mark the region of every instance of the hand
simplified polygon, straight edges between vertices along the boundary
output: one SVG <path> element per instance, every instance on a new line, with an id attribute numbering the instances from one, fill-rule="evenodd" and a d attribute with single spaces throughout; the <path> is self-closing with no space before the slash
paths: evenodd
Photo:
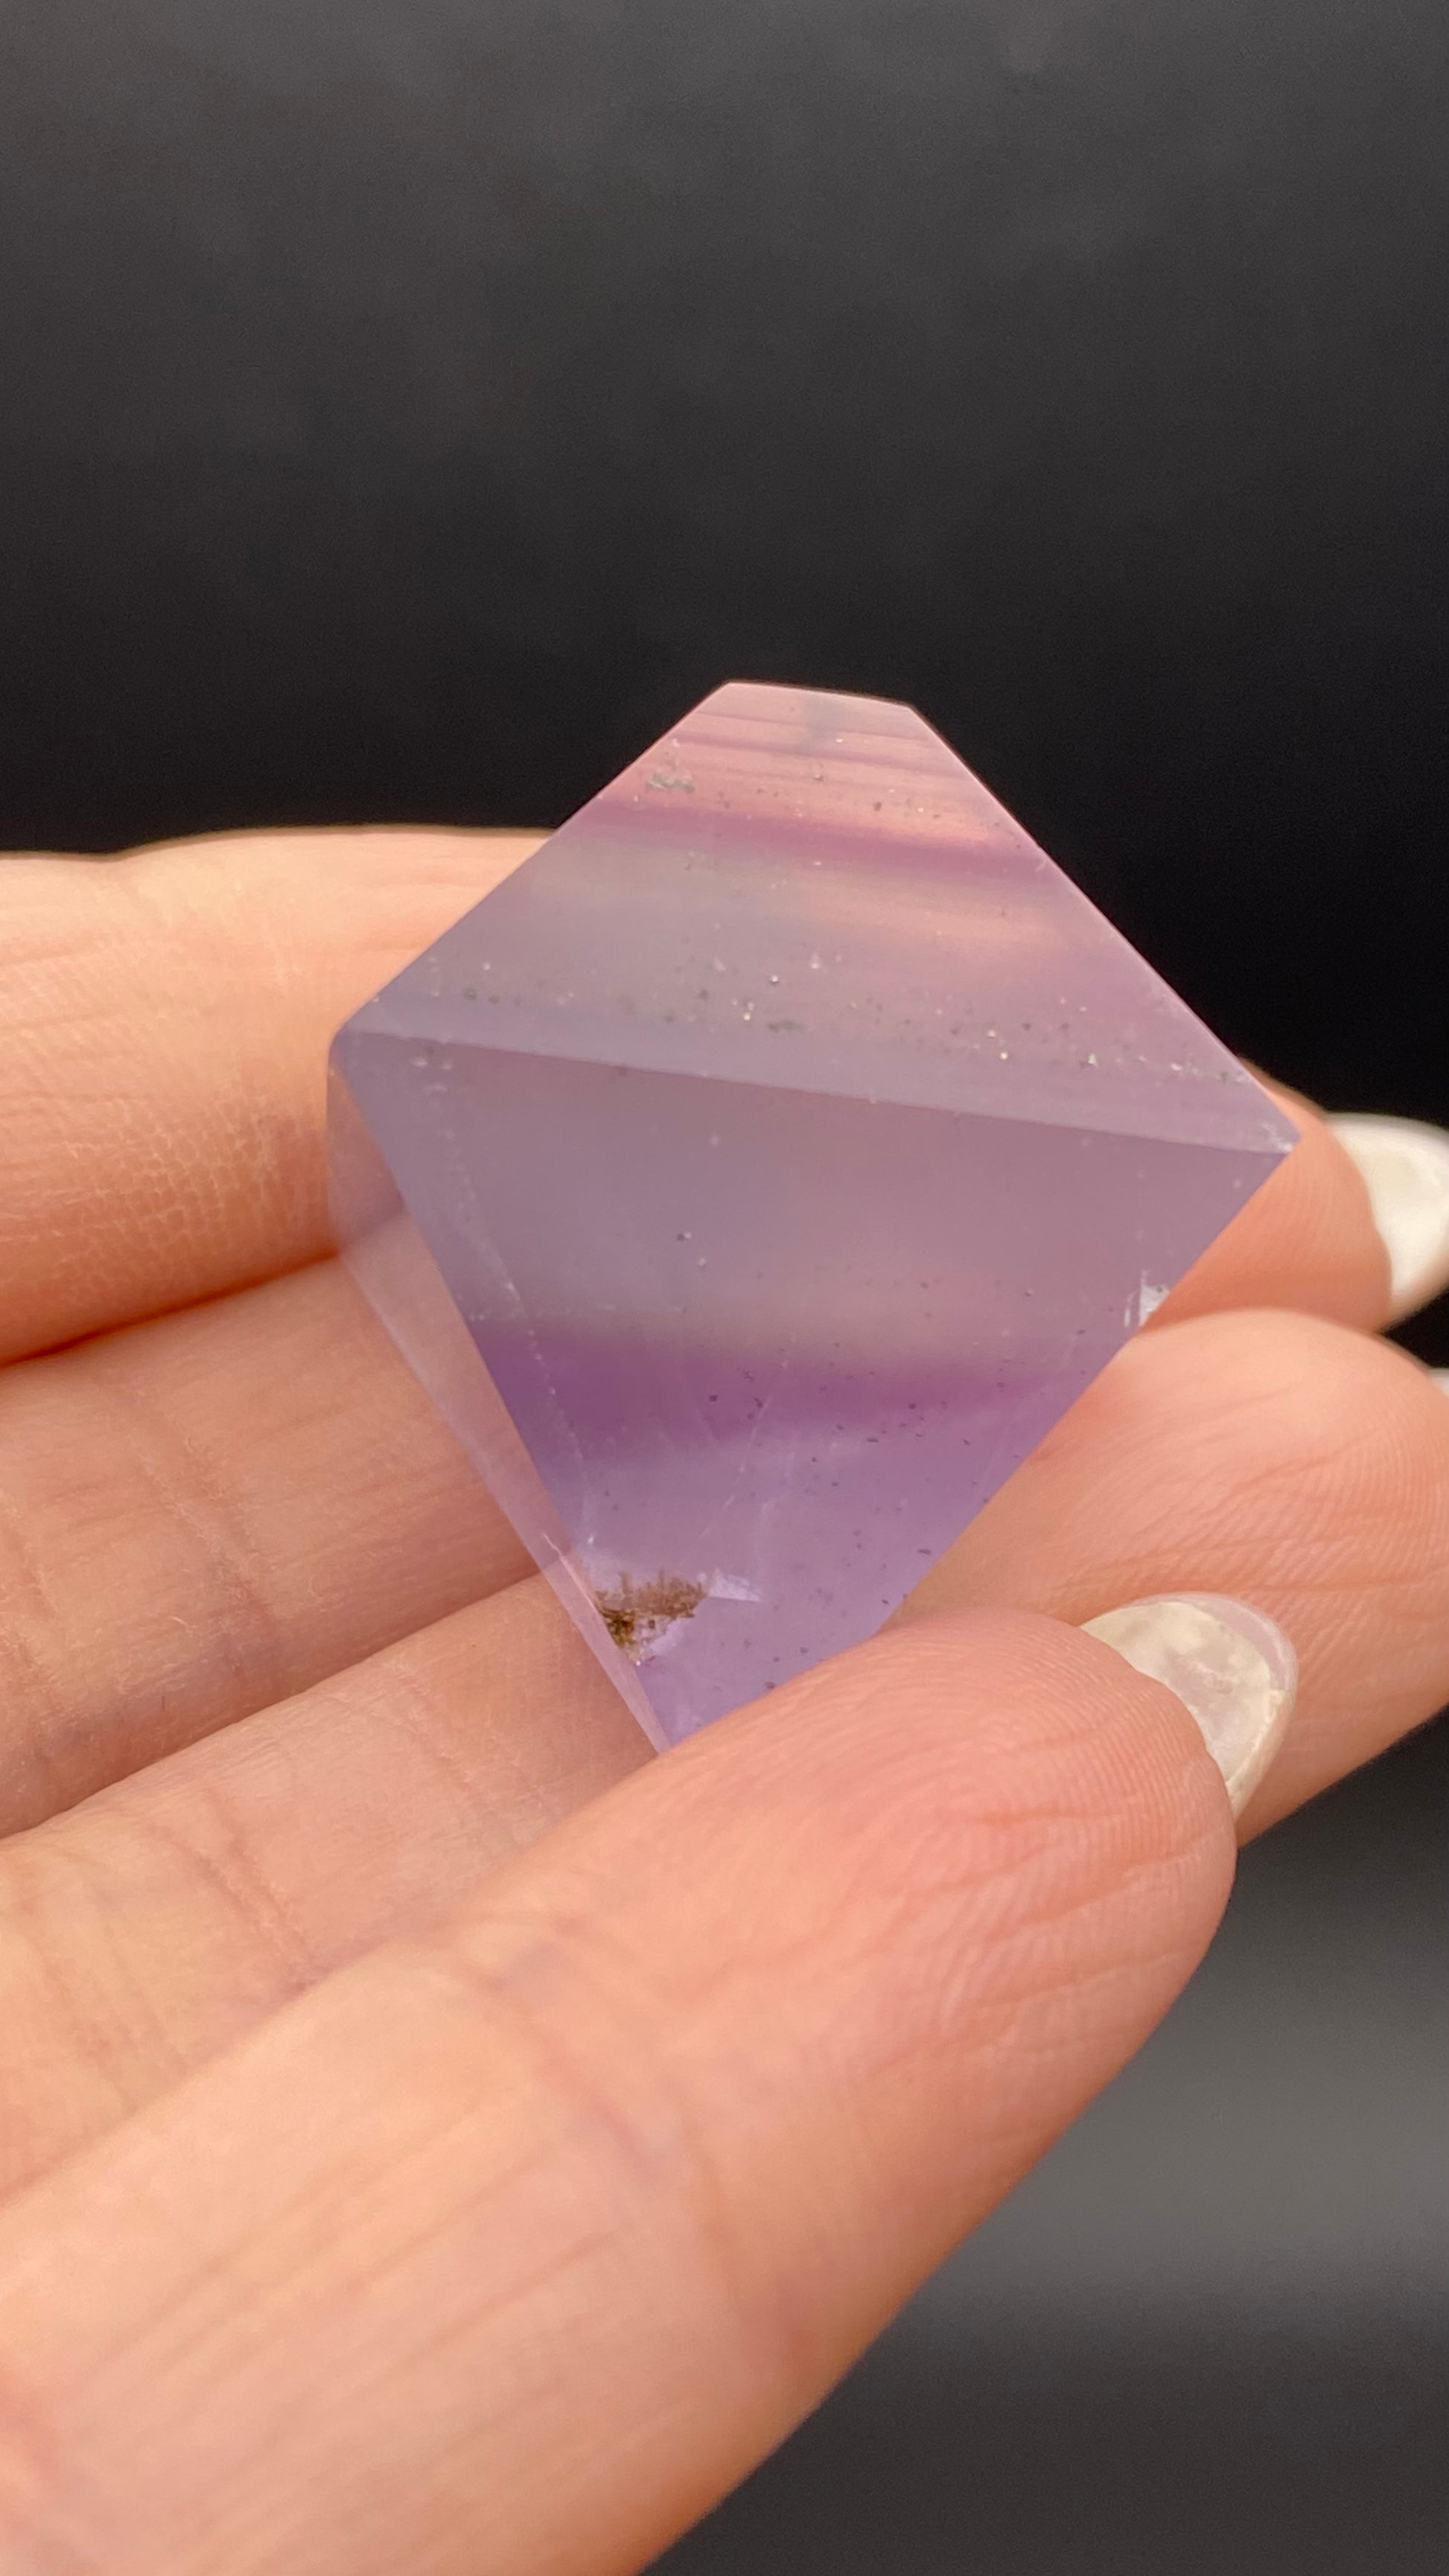
<path id="1" fill-rule="evenodd" d="M 0 1340 L 0 1581 L 7 1605 L 1 1823 L 0 2570 L 22 2576 L 594 2576 L 635 2568 L 784 2434 L 914 2286 L 1141 2042 L 1210 1939 L 1232 1872 L 1235 1827 L 1222 1781 L 1181 1703 L 1078 1626 L 1116 1603 L 1182 1589 L 1240 1597 L 1281 1623 L 1302 1659 L 1294 1726 L 1245 1823 L 1270 1822 L 1449 1698 L 1449 1405 L 1425 1371 L 1372 1336 L 1390 1313 L 1390 1270 L 1359 1166 L 1311 1114 L 1301 1149 L 972 1528 L 890 1633 L 655 1761 L 326 1247 L 320 1130 L 322 1053 L 332 1025 L 488 887 L 528 844 L 484 836 L 382 832 L 228 839 L 107 862 L 8 860 L 0 876 Z M 1400 1225 L 1399 1306 L 1431 1293 L 1449 1267 L 1449 1206 L 1433 1222 L 1434 1142 Z M 1353 1139 L 1364 1170 L 1393 1177 L 1374 1129 Z"/>

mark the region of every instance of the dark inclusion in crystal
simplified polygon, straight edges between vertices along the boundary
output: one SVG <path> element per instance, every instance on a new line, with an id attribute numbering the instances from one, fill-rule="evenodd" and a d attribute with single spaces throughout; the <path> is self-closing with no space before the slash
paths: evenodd
<path id="1" fill-rule="evenodd" d="M 654 1741 L 663 1745 L 874 1630 L 1289 1150 L 1295 1133 L 1265 1093 L 911 710 L 894 704 L 737 683 L 717 691 L 345 1025 L 332 1050 L 335 1225 L 355 1274 Z"/>

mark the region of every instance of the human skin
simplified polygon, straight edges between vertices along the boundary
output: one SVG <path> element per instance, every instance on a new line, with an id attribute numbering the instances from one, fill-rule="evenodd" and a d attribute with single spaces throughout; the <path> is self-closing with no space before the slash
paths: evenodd
<path id="1" fill-rule="evenodd" d="M 969 1531 L 887 1633 L 656 1761 L 327 1248 L 320 1118 L 329 1030 L 532 846 L 505 836 L 379 832 L 233 837 L 109 861 L 8 859 L 0 875 L 0 1828 L 0 2572 L 38 2576 L 609 2576 L 639 2566 L 789 2430 L 938 2259 L 1005 2192 L 1150 2031 L 1209 1941 L 1231 1879 L 1236 1828 L 1221 1781 L 1182 1705 L 1079 1626 L 1136 1597 L 1190 1589 L 1254 1603 L 1294 1640 L 1302 1672 L 1291 1733 L 1237 1830 L 1257 1831 L 1449 1699 L 1449 1404 L 1426 1371 L 1375 1337 L 1390 1312 L 1389 1266 L 1358 1168 L 1308 1109 L 1302 1146 Z"/>

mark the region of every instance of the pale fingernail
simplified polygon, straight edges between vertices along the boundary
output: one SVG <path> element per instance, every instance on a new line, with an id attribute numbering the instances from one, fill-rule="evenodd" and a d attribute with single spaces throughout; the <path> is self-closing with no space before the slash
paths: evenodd
<path id="1" fill-rule="evenodd" d="M 1431 1371 L 1431 1373 L 1436 1383 L 1445 1394 L 1449 1397 L 1449 1369 Z"/>
<path id="2" fill-rule="evenodd" d="M 1297 1660 L 1291 1641 L 1265 1614 L 1239 1601 L 1215 1595 L 1187 1593 L 1139 1600 L 1083 1623 L 1087 1632 L 1113 1647 L 1136 1670 L 1167 1685 L 1187 1707 L 1224 1778 L 1235 1814 L 1241 1811 L 1265 1774 L 1284 1734 L 1296 1696 Z"/>
<path id="3" fill-rule="evenodd" d="M 1432 1299 L 1449 1281 L 1449 1133 L 1424 1123 L 1391 1117 L 1348 1115 L 1331 1117 L 1327 1123 L 1354 1162 L 1367 1188 L 1375 1225 L 1389 1256 L 1393 1321 Z"/>

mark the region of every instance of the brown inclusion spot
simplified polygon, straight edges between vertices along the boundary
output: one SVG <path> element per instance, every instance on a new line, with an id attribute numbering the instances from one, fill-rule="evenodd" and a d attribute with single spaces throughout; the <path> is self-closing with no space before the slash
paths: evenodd
<path id="1" fill-rule="evenodd" d="M 706 1595 L 705 1584 L 663 1572 L 639 1585 L 626 1572 L 611 1589 L 596 1595 L 597 1605 L 614 1642 L 636 1662 L 644 1657 L 668 1627 L 692 1615 Z"/>

